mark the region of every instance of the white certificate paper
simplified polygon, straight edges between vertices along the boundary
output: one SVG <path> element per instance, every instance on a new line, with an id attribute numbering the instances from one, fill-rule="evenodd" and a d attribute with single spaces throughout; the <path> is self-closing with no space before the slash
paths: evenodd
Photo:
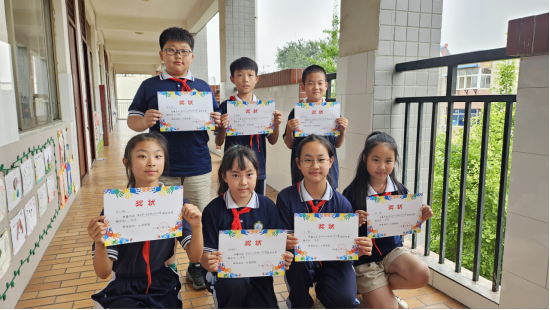
<path id="1" fill-rule="evenodd" d="M 213 110 L 212 93 L 193 90 L 190 92 L 157 92 L 159 110 L 162 114 L 163 118 L 159 120 L 160 128 L 160 132 L 177 131 L 215 130 L 214 120 L 210 118 L 210 114 Z"/>
<path id="2" fill-rule="evenodd" d="M 358 236 L 359 215 L 355 213 L 295 213 L 294 222 L 294 233 L 298 240 L 299 244 L 295 246 L 295 261 L 325 261 L 348 260 L 358 260 L 358 247 L 354 241 Z"/>
<path id="3" fill-rule="evenodd" d="M 164 186 L 166 187 L 143 188 L 113 189 L 104 189 L 104 208 L 106 231 L 104 238 L 105 246 L 128 243 L 172 238 L 182 236 L 182 217 L 181 210 L 183 206 L 183 186 Z"/>
<path id="4" fill-rule="evenodd" d="M 222 278 L 257 277 L 262 276 L 283 276 L 285 273 L 285 253 L 287 233 L 285 230 L 225 230 L 219 232 L 219 250 L 222 254 L 222 258 L 218 263 L 218 270 L 217 277 Z"/>
<path id="5" fill-rule="evenodd" d="M 227 112 L 229 115 L 229 123 L 226 134 L 228 136 L 250 135 L 263 134 L 269 134 L 273 132 L 274 126 L 274 119 L 275 103 L 274 99 L 269 101 L 257 101 L 253 102 L 239 101 L 227 101 Z"/>
<path id="6" fill-rule="evenodd" d="M 366 204 L 369 215 L 367 219 L 368 233 L 368 238 L 378 238 L 417 233 L 421 233 L 422 215 L 420 210 L 423 202 L 422 193 L 417 194 L 382 196 L 375 196 L 367 197 Z"/>
<path id="7" fill-rule="evenodd" d="M 296 103 L 294 108 L 295 112 L 295 118 L 300 120 L 299 128 L 295 130 L 295 137 L 301 137 L 313 134 L 327 136 L 336 136 L 340 135 L 339 127 L 336 123 L 336 119 L 340 117 L 341 113 L 341 106 L 339 102 L 324 102 L 322 103 Z"/>

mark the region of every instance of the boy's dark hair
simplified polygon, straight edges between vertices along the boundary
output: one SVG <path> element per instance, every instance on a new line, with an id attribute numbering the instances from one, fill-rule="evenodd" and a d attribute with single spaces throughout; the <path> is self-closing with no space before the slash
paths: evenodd
<path id="1" fill-rule="evenodd" d="M 332 145 L 325 137 L 313 134 L 312 135 L 308 135 L 306 138 L 301 141 L 297 148 L 296 155 L 296 159 L 300 160 L 302 149 L 304 145 L 310 142 L 318 142 L 322 144 L 327 150 L 330 159 L 334 157 L 334 151 Z M 302 170 L 297 169 L 297 179 L 302 180 L 304 177 L 301 171 Z M 328 181 L 332 186 L 333 181 L 331 176 L 330 173 L 327 176 Z"/>
<path id="2" fill-rule="evenodd" d="M 234 75 L 235 71 L 240 70 L 254 70 L 256 75 L 258 74 L 258 67 L 257 63 L 253 60 L 247 57 L 241 57 L 232 62 L 230 66 L 230 72 L 232 77 L 234 77 Z"/>
<path id="3" fill-rule="evenodd" d="M 164 172 L 168 172 L 169 168 L 169 164 L 168 143 L 165 137 L 159 133 L 155 132 L 150 132 L 148 133 L 142 133 L 135 136 L 130 139 L 125 148 L 124 155 L 124 159 L 126 159 L 126 174 L 128 178 L 128 188 L 131 184 L 136 182 L 135 177 L 132 171 L 129 167 L 131 166 L 131 153 L 134 149 L 138 143 L 145 141 L 153 141 L 157 143 L 161 148 L 164 154 Z"/>
<path id="4" fill-rule="evenodd" d="M 179 27 L 172 27 L 167 29 L 162 32 L 159 38 L 160 49 L 162 50 L 169 39 L 175 41 L 188 43 L 191 49 L 194 50 L 194 39 L 192 35 L 186 30 Z"/>
<path id="5" fill-rule="evenodd" d="M 218 180 L 219 186 L 218 191 L 218 195 L 222 195 L 224 193 L 229 189 L 228 184 L 224 181 L 223 177 L 227 172 L 232 170 L 235 160 L 237 160 L 239 170 L 246 170 L 246 162 L 247 160 L 251 162 L 258 175 L 259 169 L 259 163 L 255 153 L 250 147 L 241 145 L 234 145 L 233 147 L 229 147 L 229 149 L 224 153 L 223 157 L 222 162 L 218 171 Z"/>
<path id="6" fill-rule="evenodd" d="M 404 194 L 403 188 L 396 178 L 395 173 L 395 168 L 399 161 L 399 156 L 396 142 L 393 137 L 383 132 L 375 131 L 368 136 L 365 142 L 364 148 L 359 157 L 355 176 L 349 187 L 349 192 L 353 198 L 354 204 L 356 204 L 358 210 L 366 210 L 366 198 L 368 195 L 368 189 L 370 178 L 367 168 L 367 163 L 363 160 L 363 156 L 367 159 L 373 148 L 379 145 L 384 144 L 394 152 L 395 156 L 395 163 L 393 171 L 389 174 L 390 178 L 396 186 L 399 194 Z"/>
<path id="7" fill-rule="evenodd" d="M 304 69 L 303 73 L 302 74 L 302 84 L 305 85 L 307 77 L 309 74 L 322 72 L 323 73 L 325 77 L 325 81 L 327 80 L 326 73 L 326 71 L 321 66 L 317 65 L 311 65 Z"/>

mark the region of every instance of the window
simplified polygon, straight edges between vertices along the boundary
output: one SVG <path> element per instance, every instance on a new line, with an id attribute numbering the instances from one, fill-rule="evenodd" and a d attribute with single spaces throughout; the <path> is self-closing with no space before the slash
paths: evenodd
<path id="1" fill-rule="evenodd" d="M 53 40 L 51 30 L 50 5 L 49 0 L 19 0 L 15 1 L 6 1 L 6 7 L 8 14 L 8 25 L 12 26 L 9 33 L 9 42 L 12 46 L 14 61 L 14 73 L 17 92 L 16 96 L 18 108 L 19 128 L 24 130 L 50 123 L 59 118 L 59 107 L 57 97 L 57 87 L 52 44 Z"/>
<path id="2" fill-rule="evenodd" d="M 453 116 L 452 125 L 455 126 L 464 126 L 465 109 L 453 109 Z M 472 118 L 479 116 L 481 113 L 481 109 L 471 109 L 470 114 L 471 112 L 471 125 L 473 125 L 474 121 L 472 121 Z M 475 123 L 479 123 L 479 121 L 476 121 Z"/>
<path id="3" fill-rule="evenodd" d="M 457 90 L 476 89 L 489 89 L 491 81 L 491 68 L 477 68 L 459 68 L 457 72 L 457 83 L 456 88 Z"/>

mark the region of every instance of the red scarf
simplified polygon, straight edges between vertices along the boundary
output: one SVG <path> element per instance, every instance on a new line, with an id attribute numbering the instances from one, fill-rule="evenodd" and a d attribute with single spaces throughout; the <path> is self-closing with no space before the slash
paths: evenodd
<path id="1" fill-rule="evenodd" d="M 173 80 L 182 83 L 182 87 L 181 91 L 185 90 L 186 91 L 190 92 L 191 90 L 191 89 L 187 84 L 188 79 L 180 79 L 171 77 L 168 79 Z"/>
<path id="2" fill-rule="evenodd" d="M 259 135 L 254 135 L 250 135 L 250 144 L 251 150 L 253 147 L 253 137 L 256 136 L 257 140 L 258 150 L 258 152 L 262 153 L 261 152 L 260 148 L 259 143 L 260 145 L 259 139 Z M 236 101 L 236 97 L 233 95 L 231 96 L 230 97 L 230 101 Z"/>
<path id="3" fill-rule="evenodd" d="M 315 204 L 314 206 L 313 201 L 307 201 L 307 202 L 311 207 L 313 213 L 318 213 L 319 209 L 326 203 L 326 200 L 321 200 L 316 206 Z M 300 192 L 300 188 L 301 180 L 297 185 L 298 189 L 298 192 Z"/>
<path id="4" fill-rule="evenodd" d="M 148 278 L 148 285 L 146 291 L 146 295 L 148 292 L 148 290 L 151 284 L 151 275 L 149 259 L 150 241 L 145 241 L 142 251 L 144 259 L 145 259 L 147 266 L 147 271 L 146 271 Z"/>
<path id="5" fill-rule="evenodd" d="M 241 222 L 239 217 L 241 213 L 242 214 L 247 213 L 251 211 L 251 208 L 247 207 L 246 207 L 240 211 L 238 211 L 235 209 L 231 209 L 234 218 L 233 219 L 231 230 L 242 230 L 242 227 Z"/>

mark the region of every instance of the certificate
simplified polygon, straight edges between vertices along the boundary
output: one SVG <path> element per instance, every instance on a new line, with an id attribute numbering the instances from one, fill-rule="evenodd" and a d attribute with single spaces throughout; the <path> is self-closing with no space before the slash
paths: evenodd
<path id="1" fill-rule="evenodd" d="M 210 118 L 210 114 L 213 110 L 212 93 L 193 90 L 190 92 L 170 92 L 166 91 L 157 93 L 159 110 L 162 114 L 162 117 L 159 121 L 161 132 L 178 131 L 214 130 L 215 126 L 214 120 Z"/>
<path id="2" fill-rule="evenodd" d="M 217 277 L 222 278 L 257 277 L 262 276 L 283 276 L 285 273 L 285 254 L 287 230 L 225 230 L 219 232 L 219 250 L 222 254 L 222 258 L 218 263 L 218 270 Z"/>
<path id="3" fill-rule="evenodd" d="M 369 238 L 376 238 L 410 234 L 421 232 L 422 216 L 421 208 L 423 202 L 421 193 L 416 194 L 384 196 L 373 196 L 367 197 L 366 204 L 369 215 L 367 219 L 368 235 Z"/>
<path id="4" fill-rule="evenodd" d="M 106 231 L 104 238 L 105 246 L 128 243 L 172 238 L 182 236 L 182 216 L 181 211 L 183 204 L 183 186 L 167 186 L 163 187 L 141 188 L 113 189 L 104 189 L 104 208 Z"/>
<path id="5" fill-rule="evenodd" d="M 295 261 L 325 261 L 348 260 L 358 260 L 358 247 L 354 241 L 358 236 L 359 215 L 355 213 L 295 213 L 294 221 L 295 235 L 298 239 L 299 244 L 295 246 Z"/>
<path id="6" fill-rule="evenodd" d="M 340 117 L 341 106 L 339 102 L 325 102 L 321 103 L 295 103 L 295 118 L 300 119 L 300 125 L 295 131 L 295 137 L 301 137 L 313 134 L 327 136 L 336 136 L 340 135 L 339 127 L 336 123 L 336 119 Z"/>
<path id="7" fill-rule="evenodd" d="M 273 132 L 274 126 L 273 120 L 274 122 L 275 100 L 271 100 L 267 101 L 257 101 L 253 102 L 239 101 L 227 101 L 227 112 L 229 115 L 229 123 L 226 134 L 228 136 L 250 135 L 263 134 L 269 134 Z"/>

